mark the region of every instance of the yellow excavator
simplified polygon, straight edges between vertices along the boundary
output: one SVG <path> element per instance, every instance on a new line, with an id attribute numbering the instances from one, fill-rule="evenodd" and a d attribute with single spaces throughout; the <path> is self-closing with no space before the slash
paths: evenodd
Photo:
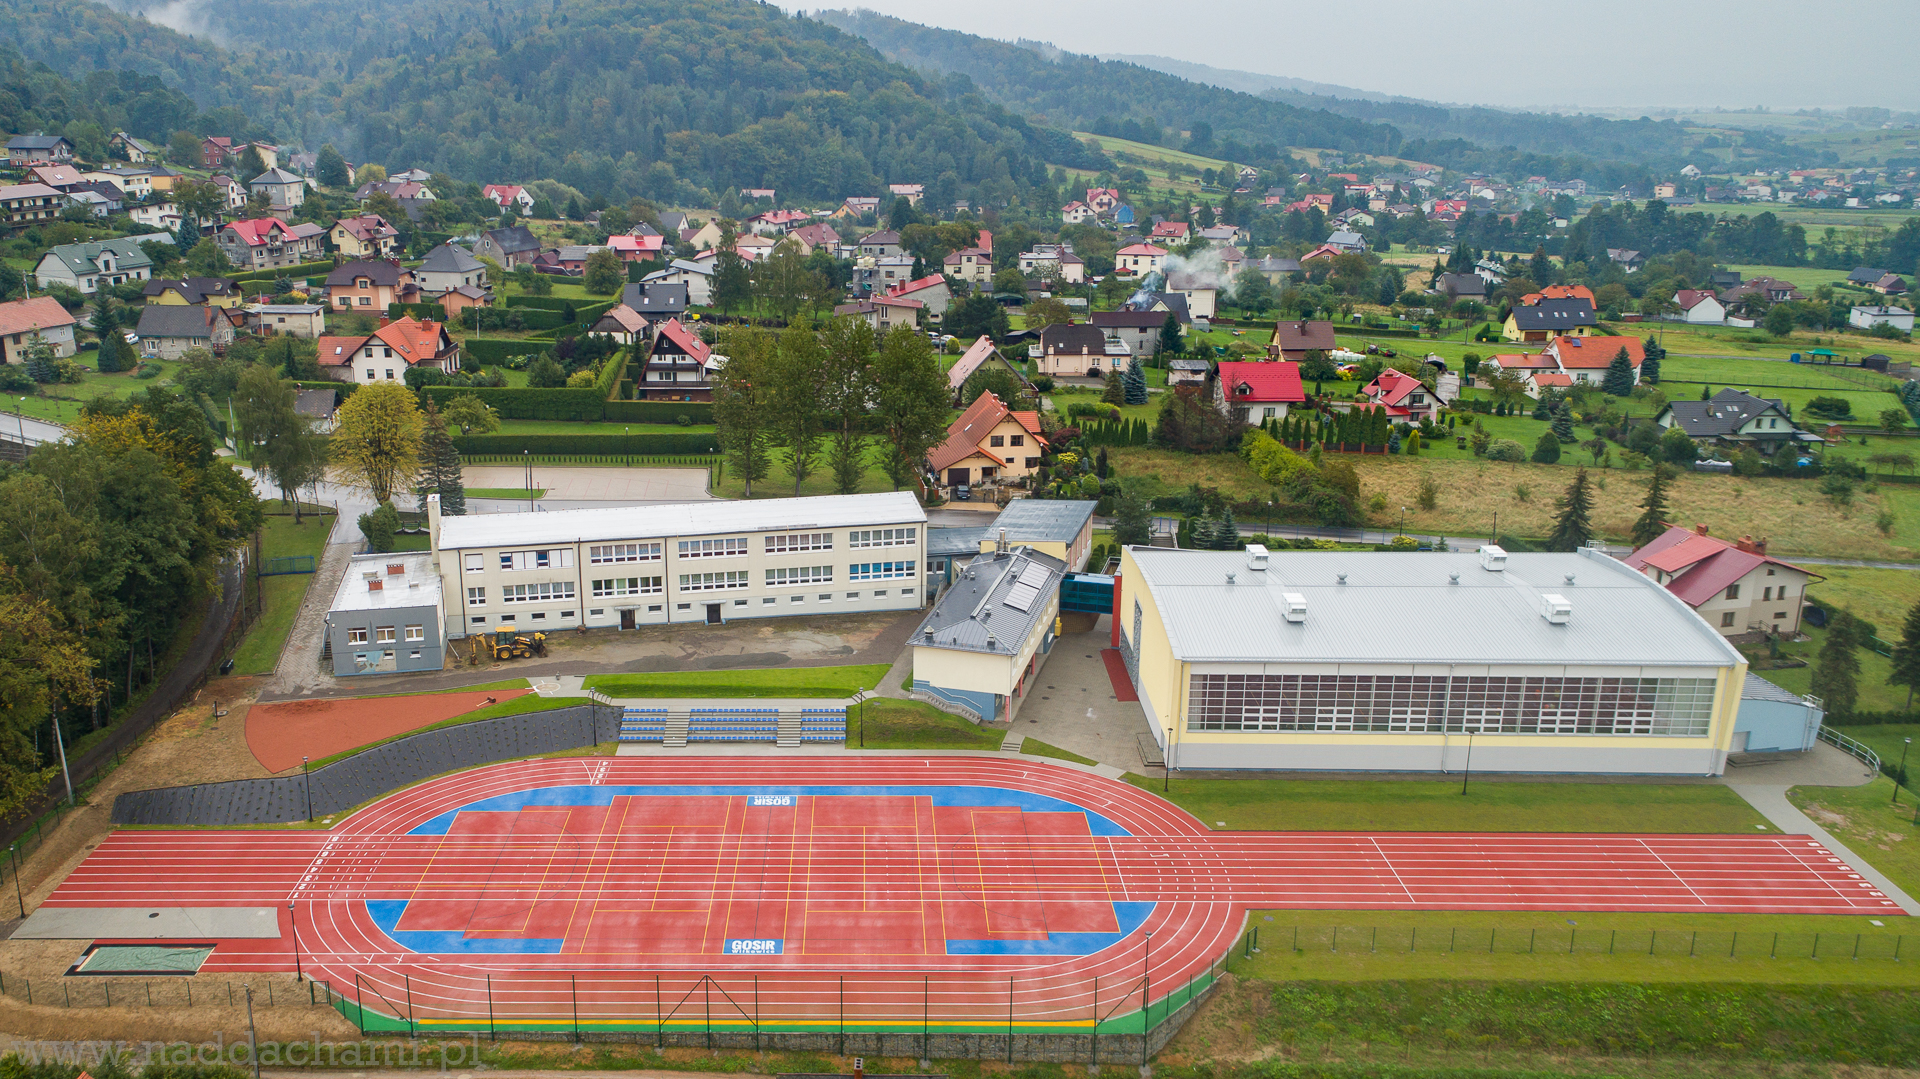
<path id="1" fill-rule="evenodd" d="M 491 641 L 487 642 L 484 634 L 477 634 L 472 638 L 473 644 L 472 663 L 477 665 L 484 649 L 490 652 L 492 660 L 497 661 L 547 655 L 545 633 L 536 631 L 529 636 L 518 634 L 515 625 L 510 623 L 499 626 L 494 633 Z"/>

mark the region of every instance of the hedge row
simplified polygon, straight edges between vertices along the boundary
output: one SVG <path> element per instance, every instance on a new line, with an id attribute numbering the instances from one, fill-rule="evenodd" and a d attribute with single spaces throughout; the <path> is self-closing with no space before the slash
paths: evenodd
<path id="1" fill-rule="evenodd" d="M 631 400 L 611 400 L 604 403 L 604 419 L 611 423 L 677 423 L 679 416 L 686 415 L 692 424 L 706 425 L 714 422 L 712 405 L 708 403 Z"/>
<path id="2" fill-rule="evenodd" d="M 507 434 L 454 436 L 453 442 L 463 455 L 511 455 L 525 453 L 544 455 L 636 456 L 643 455 L 705 455 L 720 452 L 715 433 L 668 432 L 640 434 Z"/>
<path id="3" fill-rule="evenodd" d="M 443 305 L 436 303 L 427 303 L 405 304 L 396 302 L 388 305 L 388 318 L 394 321 L 409 316 L 422 320 L 445 322 L 447 317 Z"/>
<path id="4" fill-rule="evenodd" d="M 463 352 L 484 366 L 498 365 L 515 356 L 539 355 L 552 349 L 549 343 L 517 339 L 469 337 L 461 345 Z"/>
<path id="5" fill-rule="evenodd" d="M 603 399 L 612 399 L 617 393 L 623 381 L 622 377 L 627 368 L 630 357 L 630 350 L 622 349 L 605 359 L 596 381 L 596 389 L 600 391 Z"/>
<path id="6" fill-rule="evenodd" d="M 503 418 L 584 421 L 596 421 L 603 418 L 605 403 L 600 390 L 592 387 L 577 388 L 476 387 L 433 386 L 425 389 L 426 394 L 443 408 L 452 397 L 472 394 L 491 407 Z M 587 452 L 555 450 L 551 452 Z"/>
<path id="7" fill-rule="evenodd" d="M 329 274 L 335 267 L 331 261 L 300 264 L 264 270 L 252 271 L 231 275 L 229 279 L 237 283 L 249 281 L 271 281 L 281 277 L 296 278 Z"/>

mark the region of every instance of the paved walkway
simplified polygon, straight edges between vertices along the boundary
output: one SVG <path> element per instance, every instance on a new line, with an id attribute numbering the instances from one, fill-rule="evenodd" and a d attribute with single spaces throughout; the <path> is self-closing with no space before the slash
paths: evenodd
<path id="1" fill-rule="evenodd" d="M 1729 782 L 1731 788 L 1784 833 L 1791 835 L 1805 834 L 1819 842 L 1834 856 L 1841 858 L 1857 870 L 1864 879 L 1897 903 L 1908 915 L 1920 915 L 1920 904 L 1883 874 L 1874 868 L 1869 860 L 1852 851 L 1790 802 L 1786 795 L 1789 787 L 1785 785 L 1751 785 Z"/>

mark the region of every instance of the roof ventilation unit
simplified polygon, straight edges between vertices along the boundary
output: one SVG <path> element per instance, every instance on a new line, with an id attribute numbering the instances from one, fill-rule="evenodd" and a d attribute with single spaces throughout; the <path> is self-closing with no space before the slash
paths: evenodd
<path id="1" fill-rule="evenodd" d="M 1305 597 L 1299 593 L 1287 592 L 1282 595 L 1285 606 L 1285 620 L 1291 623 L 1305 623 L 1307 612 L 1307 602 Z"/>
<path id="2" fill-rule="evenodd" d="M 1270 555 L 1269 551 L 1264 545 L 1256 544 L 1245 545 L 1245 551 L 1248 568 L 1255 571 L 1265 571 L 1268 566 Z"/>
<path id="3" fill-rule="evenodd" d="M 1487 571 L 1498 572 L 1505 570 L 1508 557 L 1508 552 L 1499 545 L 1483 545 L 1478 549 L 1482 568 Z"/>
<path id="4" fill-rule="evenodd" d="M 1542 594 L 1542 615 L 1550 624 L 1561 625 L 1568 624 L 1571 618 L 1572 606 L 1570 601 L 1562 595 L 1554 593 Z"/>

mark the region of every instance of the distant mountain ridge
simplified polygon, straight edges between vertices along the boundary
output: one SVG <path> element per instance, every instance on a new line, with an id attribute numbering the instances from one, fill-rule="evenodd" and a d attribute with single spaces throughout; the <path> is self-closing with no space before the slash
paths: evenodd
<path id="1" fill-rule="evenodd" d="M 1127 63 L 1191 81 L 1258 96 L 1268 96 L 1298 104 L 1305 104 L 1273 92 L 1280 92 L 1306 98 L 1329 98 L 1409 103 L 1444 108 L 1436 102 L 1289 77 L 1223 68 L 1151 54 L 1102 53 L 1097 57 L 1105 61 Z M 1324 103 L 1312 107 L 1326 107 Z"/>

